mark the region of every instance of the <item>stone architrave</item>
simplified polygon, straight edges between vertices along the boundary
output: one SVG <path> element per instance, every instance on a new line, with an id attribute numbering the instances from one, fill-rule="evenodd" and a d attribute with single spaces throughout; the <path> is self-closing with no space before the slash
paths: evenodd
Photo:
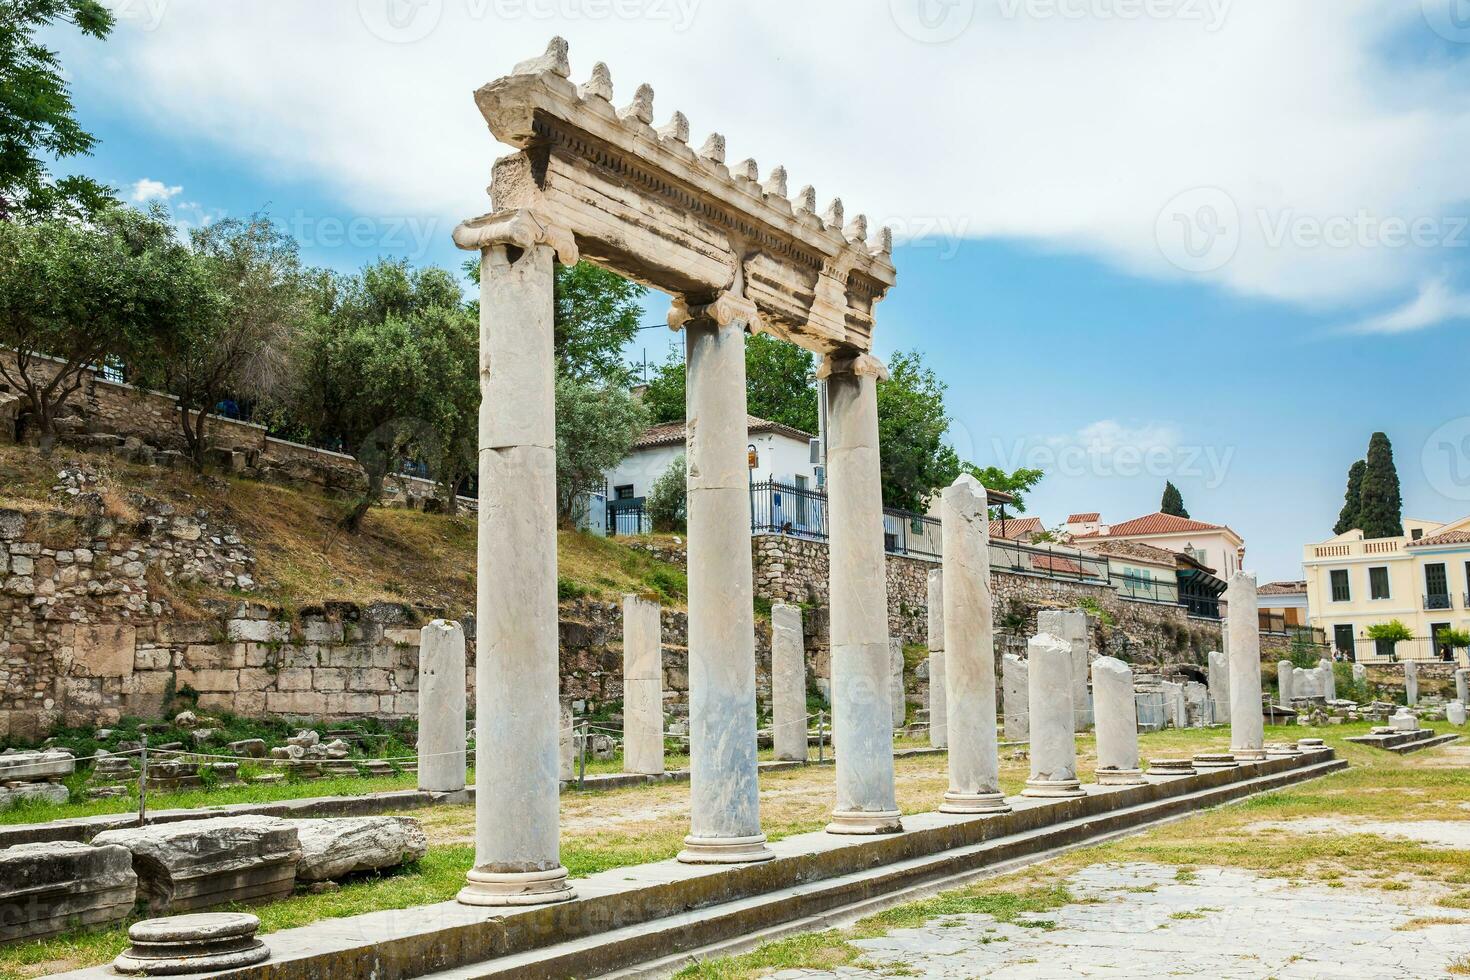
<path id="1" fill-rule="evenodd" d="M 1038 632 L 1060 637 L 1069 643 L 1072 657 L 1073 699 L 1077 730 L 1083 730 L 1092 724 L 1092 712 L 1090 695 L 1088 690 L 1090 645 L 1088 638 L 1087 615 L 1082 609 L 1066 610 L 1043 610 L 1038 613 Z"/>
<path id="2" fill-rule="evenodd" d="M 559 627 L 557 581 L 556 455 L 553 277 L 555 259 L 573 265 L 579 256 L 570 235 L 549 225 L 528 210 L 502 212 L 459 225 L 453 236 L 458 247 L 481 252 L 479 469 L 476 696 L 476 858 L 458 901 L 475 906 L 527 905 L 570 899 L 574 895 L 559 857 Z"/>
<path id="3" fill-rule="evenodd" d="M 1000 789 L 996 713 L 996 685 L 994 651 L 993 602 L 991 592 L 988 499 L 986 490 L 973 475 L 963 474 L 942 492 L 941 509 L 944 586 L 942 600 L 944 624 L 943 634 L 949 647 L 944 653 L 946 693 L 958 708 L 950 726 L 948 760 L 950 784 L 939 810 L 949 813 L 1009 813 Z"/>
<path id="4" fill-rule="evenodd" d="M 1229 629 L 1228 644 L 1231 691 L 1231 753 L 1243 761 L 1259 761 L 1265 759 L 1258 611 L 1257 583 L 1254 574 L 1238 571 L 1231 576 L 1227 590 Z"/>
<path id="5" fill-rule="evenodd" d="M 895 730 L 903 728 L 907 718 L 907 702 L 904 673 L 905 660 L 902 642 L 896 638 L 889 639 L 890 660 L 890 702 L 892 725 Z"/>
<path id="6" fill-rule="evenodd" d="M 466 649 L 464 631 L 458 622 L 435 620 L 421 630 L 419 651 L 418 696 L 419 735 L 417 780 L 419 789 L 432 792 L 458 792 L 466 787 Z"/>
<path id="7" fill-rule="evenodd" d="M 210 818 L 103 832 L 93 839 L 94 846 L 119 845 L 131 852 L 133 868 L 138 877 L 138 892 L 151 914 L 160 915 L 202 910 L 242 902 L 265 902 L 289 896 L 294 889 L 297 865 L 302 853 L 296 829 L 292 822 L 264 815 Z"/>
<path id="8" fill-rule="evenodd" d="M 1015 654 L 1008 654 L 1002 657 L 1002 681 L 1004 729 L 1005 738 L 1010 741 L 1024 742 L 1030 738 L 1029 705 L 1029 666 L 1026 660 Z"/>
<path id="9" fill-rule="evenodd" d="M 801 607 L 777 602 L 772 608 L 772 693 L 773 743 L 775 758 L 780 761 L 805 761 L 809 758 L 804 639 Z"/>
<path id="10" fill-rule="evenodd" d="M 95 846 L 77 842 L 61 841 L 19 844 L 0 850 L 0 942 L 39 938 L 58 934 L 80 926 L 97 927 L 124 920 L 133 911 L 138 883 L 129 849 L 116 845 Z"/>
<path id="11" fill-rule="evenodd" d="M 837 802 L 828 832 L 851 834 L 893 833 L 902 829 L 894 782 L 891 676 L 877 413 L 876 383 L 888 375 L 880 361 L 868 355 L 828 355 L 818 373 L 827 383 L 831 667 Z"/>
<path id="12" fill-rule="evenodd" d="M 293 820 L 301 847 L 301 856 L 297 864 L 296 875 L 298 882 L 314 882 L 338 879 L 354 873 L 392 868 L 421 859 L 428 853 L 427 839 L 417 820 L 399 816 L 352 817 Z"/>
<path id="13" fill-rule="evenodd" d="M 1335 668 L 1331 660 L 1324 658 L 1319 661 L 1319 669 L 1322 679 L 1322 689 L 1324 698 L 1329 702 L 1337 700 Z"/>
<path id="14" fill-rule="evenodd" d="M 745 863 L 773 858 L 760 827 L 755 705 L 756 683 L 745 372 L 745 330 L 758 324 L 751 304 L 728 292 L 705 306 L 678 297 L 669 315 L 670 326 L 684 329 L 686 343 L 688 642 L 691 830 L 678 857 L 685 863 Z"/>
<path id="15" fill-rule="evenodd" d="M 929 651 L 928 698 L 930 745 L 934 748 L 947 748 L 947 694 L 943 598 L 943 568 L 929 570 L 927 580 L 927 638 Z"/>
<path id="16" fill-rule="evenodd" d="M 1128 785 L 1146 783 L 1139 766 L 1138 731 L 1132 669 L 1117 658 L 1103 657 L 1092 662 L 1092 686 L 1095 716 L 1097 763 L 1096 775 L 1099 785 Z"/>
<path id="17" fill-rule="evenodd" d="M 1292 700 L 1295 696 L 1295 675 L 1296 671 L 1293 662 L 1286 660 L 1278 661 L 1278 683 L 1279 701 L 1282 706 L 1290 708 Z"/>
<path id="18" fill-rule="evenodd" d="M 1059 637 L 1044 633 L 1029 640 L 1028 649 L 1031 732 L 1030 747 L 1031 775 L 1022 794 L 1029 797 L 1073 797 L 1085 795 L 1076 774 L 1075 711 L 1072 701 L 1074 682 L 1072 644 Z"/>
<path id="19" fill-rule="evenodd" d="M 656 601 L 630 594 L 624 596 L 623 611 L 624 752 L 623 768 L 626 773 L 657 775 L 664 773 L 664 727 L 660 607 Z"/>
<path id="20" fill-rule="evenodd" d="M 1404 677 L 1407 705 L 1412 706 L 1417 705 L 1419 694 L 1418 663 L 1412 660 L 1404 662 Z"/>
<path id="21" fill-rule="evenodd" d="M 1208 692 L 1211 709 L 1210 724 L 1228 724 L 1230 699 L 1229 680 L 1229 661 L 1224 651 L 1209 651 L 1208 656 Z"/>

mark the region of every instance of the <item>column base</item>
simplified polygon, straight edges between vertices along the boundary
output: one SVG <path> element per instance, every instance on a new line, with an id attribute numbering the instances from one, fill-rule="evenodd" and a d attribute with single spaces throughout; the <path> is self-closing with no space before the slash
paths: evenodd
<path id="1" fill-rule="evenodd" d="M 953 792 L 946 792 L 942 805 L 938 808 L 940 812 L 950 814 L 1002 814 L 1011 812 L 1012 808 L 1006 802 L 1002 793 L 972 794 L 965 794 Z"/>
<path id="2" fill-rule="evenodd" d="M 1116 786 L 1139 785 L 1147 782 L 1140 769 L 1101 769 L 1094 772 L 1097 784 L 1101 786 Z"/>
<path id="3" fill-rule="evenodd" d="M 832 821 L 824 828 L 827 833 L 845 835 L 873 835 L 903 832 L 900 810 L 891 811 L 834 811 Z"/>
<path id="4" fill-rule="evenodd" d="M 575 891 L 567 881 L 567 871 L 563 866 L 547 871 L 505 873 L 473 869 L 467 875 L 468 883 L 457 895 L 458 903 L 472 906 L 495 907 L 537 905 L 567 901 L 576 897 Z"/>
<path id="5" fill-rule="evenodd" d="M 1267 757 L 1295 757 L 1304 754 L 1292 744 L 1282 743 L 1268 743 L 1264 750 Z"/>
<path id="6" fill-rule="evenodd" d="M 1231 753 L 1238 762 L 1250 762 L 1263 761 L 1267 758 L 1267 754 L 1263 748 L 1248 749 L 1240 748 L 1232 748 Z"/>
<path id="7" fill-rule="evenodd" d="M 1081 787 L 1080 781 L 1074 778 L 1065 780 L 1044 780 L 1032 779 L 1028 781 L 1021 795 L 1032 798 L 1072 798 L 1086 796 L 1085 791 Z"/>
<path id="8" fill-rule="evenodd" d="M 679 862 L 690 864 L 729 864 L 756 863 L 774 859 L 775 855 L 766 845 L 766 835 L 760 834 L 752 836 L 733 838 L 705 838 L 689 836 L 684 840 L 685 848 L 676 856 Z"/>
<path id="9" fill-rule="evenodd" d="M 1201 753 L 1193 756 L 1193 764 L 1196 769 L 1203 770 L 1212 770 L 1237 767 L 1239 763 L 1234 754 L 1215 753 Z"/>

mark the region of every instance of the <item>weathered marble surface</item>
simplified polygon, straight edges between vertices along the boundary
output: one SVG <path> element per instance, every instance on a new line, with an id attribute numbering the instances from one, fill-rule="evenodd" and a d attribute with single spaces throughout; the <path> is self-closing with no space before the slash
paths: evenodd
<path id="1" fill-rule="evenodd" d="M 1227 637 L 1231 690 L 1231 752 L 1245 761 L 1264 759 L 1264 723 L 1260 663 L 1260 645 L 1257 584 L 1256 576 L 1242 571 L 1231 576 L 1227 592 L 1229 629 Z"/>
<path id="2" fill-rule="evenodd" d="M 800 607 L 779 602 L 772 607 L 772 687 L 773 743 L 776 759 L 782 761 L 805 761 L 808 755 L 806 673 L 802 611 Z"/>
<path id="3" fill-rule="evenodd" d="M 1404 677 L 1407 703 L 1411 706 L 1417 705 L 1419 692 L 1418 664 L 1413 661 L 1405 661 L 1404 666 Z"/>
<path id="4" fill-rule="evenodd" d="M 455 792 L 465 788 L 467 775 L 466 645 L 463 629 L 458 622 L 435 620 L 421 630 L 419 656 L 419 697 L 418 787 L 423 790 L 438 792 Z"/>
<path id="5" fill-rule="evenodd" d="M 1139 753 L 1137 731 L 1137 719 L 1132 670 L 1127 664 L 1114 658 L 1104 657 L 1092 662 L 1092 672 L 1096 731 L 1097 777 L 1100 784 L 1140 783 L 1144 781 L 1139 770 Z"/>
<path id="6" fill-rule="evenodd" d="M 1026 660 L 1014 654 L 1005 654 L 1002 659 L 1002 696 L 1005 739 L 1012 741 L 1027 741 L 1030 736 L 1029 698 L 1029 666 Z"/>
<path id="7" fill-rule="evenodd" d="M 1028 647 L 1031 733 L 1030 746 L 1031 775 L 1022 794 L 1027 796 L 1058 797 L 1083 795 L 1076 771 L 1075 714 L 1071 696 L 1074 688 L 1072 645 L 1061 638 L 1048 634 L 1042 634 L 1029 640 Z"/>
<path id="8" fill-rule="evenodd" d="M 663 668 L 662 663 L 660 608 L 656 601 L 636 595 L 624 596 L 623 612 L 624 772 L 657 776 L 665 771 L 664 754 Z"/>
<path id="9" fill-rule="evenodd" d="M 338 879 L 354 873 L 392 868 L 421 859 L 427 854 L 427 839 L 417 820 L 408 817 L 388 816 L 293 820 L 302 850 L 296 872 L 298 881 L 312 882 Z"/>
<path id="10" fill-rule="evenodd" d="M 1228 655 L 1223 651 L 1208 651 L 1208 691 L 1211 707 L 1211 717 L 1207 720 L 1212 724 L 1224 724 L 1229 722 L 1230 690 Z"/>
<path id="11" fill-rule="evenodd" d="M 99 926 L 125 919 L 132 911 L 138 886 L 130 851 L 120 846 L 97 846 L 73 842 L 19 844 L 0 851 L 0 942 L 53 935 L 77 926 Z"/>

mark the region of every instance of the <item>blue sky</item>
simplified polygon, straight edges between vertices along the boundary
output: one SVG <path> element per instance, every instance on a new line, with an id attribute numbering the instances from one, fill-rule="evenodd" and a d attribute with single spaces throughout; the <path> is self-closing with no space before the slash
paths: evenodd
<path id="1" fill-rule="evenodd" d="M 1348 467 L 1380 428 L 1394 440 L 1409 515 L 1446 520 L 1470 513 L 1470 334 L 1470 178 L 1470 20 L 1453 21 L 1450 1 L 1180 0 L 1172 18 L 1114 17 L 1116 1 L 912 0 L 736 5 L 714 0 L 632 0 L 640 17 L 596 20 L 565 0 L 116 0 L 121 26 L 105 45 L 57 34 L 83 123 L 103 141 L 95 158 L 77 166 L 140 198 L 165 201 L 186 225 L 265 209 L 300 237 L 308 261 L 348 271 L 383 254 L 456 267 L 463 259 L 447 238 L 456 221 L 489 208 L 483 191 L 496 150 L 467 95 L 560 32 L 571 39 L 575 79 L 598 57 L 610 63 L 621 97 L 646 78 L 660 91 L 659 121 L 677 106 L 694 119 L 696 142 L 718 118 L 733 154 L 789 166 L 794 188 L 808 182 L 897 229 L 899 285 L 879 308 L 878 354 L 918 347 L 949 387 L 957 448 L 980 464 L 1041 465 L 1050 472 L 1029 507 L 1050 524 L 1087 509 L 1118 521 L 1156 510 L 1164 479 L 1174 479 L 1195 517 L 1236 527 L 1262 580 L 1297 577 L 1302 544 L 1330 533 Z M 668 334 L 648 332 L 649 358 L 662 359 Z"/>

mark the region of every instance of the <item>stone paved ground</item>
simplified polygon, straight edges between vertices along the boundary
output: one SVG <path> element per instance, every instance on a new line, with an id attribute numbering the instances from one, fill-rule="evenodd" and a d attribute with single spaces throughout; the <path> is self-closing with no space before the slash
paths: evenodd
<path id="1" fill-rule="evenodd" d="M 852 941 L 865 951 L 863 965 L 826 970 L 791 969 L 772 974 L 778 980 L 836 977 L 875 978 L 899 975 L 949 980 L 984 976 L 1004 980 L 1076 976 L 1147 978 L 1187 977 L 1232 978 L 1349 978 L 1369 980 L 1444 976 L 1448 966 L 1470 952 L 1470 913 L 1434 915 L 1459 921 L 1434 924 L 1415 922 L 1416 910 L 1385 895 L 1363 891 L 1304 886 L 1233 869 L 1205 868 L 1182 874 L 1175 868 L 1151 864 L 1089 866 L 1072 876 L 1066 885 L 1079 902 L 1012 923 L 1000 923 L 987 914 L 942 915 L 917 928 L 896 929 L 882 937 Z"/>

